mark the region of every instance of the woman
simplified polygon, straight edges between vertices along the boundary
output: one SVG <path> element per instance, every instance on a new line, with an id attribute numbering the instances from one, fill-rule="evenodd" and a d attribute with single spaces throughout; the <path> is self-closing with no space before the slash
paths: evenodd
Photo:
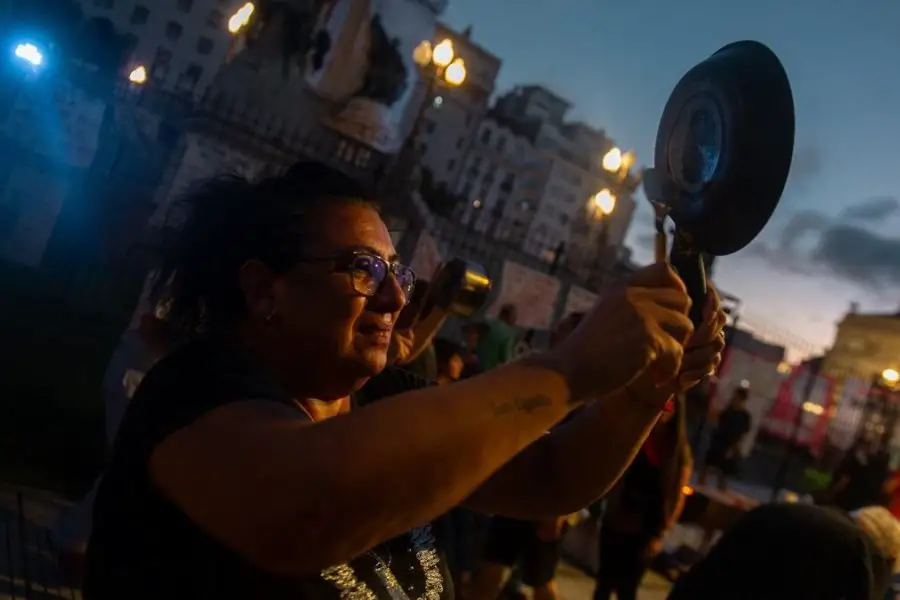
<path id="1" fill-rule="evenodd" d="M 652 559 L 661 551 L 664 537 L 680 516 L 684 500 L 683 488 L 688 484 L 691 474 L 691 453 L 685 430 L 683 398 L 679 395 L 673 412 L 661 417 L 635 459 L 612 494 L 602 522 L 599 538 L 599 565 L 594 600 L 608 600 L 614 592 L 619 600 L 634 600 L 644 574 Z"/>
<path id="2" fill-rule="evenodd" d="M 291 598 L 453 598 L 440 541 L 427 523 L 461 503 L 478 511 L 534 518 L 570 512 L 605 492 L 630 459 L 673 392 L 694 384 L 719 361 L 722 313 L 715 297 L 708 304 L 709 322 L 692 334 L 684 286 L 663 264 L 638 271 L 629 288 L 606 296 L 572 337 L 554 350 L 454 385 L 430 387 L 409 374 L 386 366 L 393 325 L 412 292 L 416 276 L 398 259 L 388 231 L 366 191 L 345 176 L 321 164 L 305 163 L 257 184 L 232 177 L 215 181 L 188 198 L 191 210 L 169 263 L 174 268 L 169 319 L 197 338 L 165 357 L 144 378 L 122 423 L 108 469 L 97 495 L 84 590 L 85 599 Z M 544 432 L 578 406 L 587 406 L 563 434 L 544 436 Z M 588 452 L 599 458 L 588 470 L 569 458 Z M 369 403 L 357 408 L 353 398 L 364 385 Z"/>

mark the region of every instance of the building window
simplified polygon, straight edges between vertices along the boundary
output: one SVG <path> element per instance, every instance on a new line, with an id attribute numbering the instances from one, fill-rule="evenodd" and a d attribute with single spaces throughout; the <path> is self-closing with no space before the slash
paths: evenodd
<path id="1" fill-rule="evenodd" d="M 452 160 L 448 161 L 447 168 L 449 172 L 451 172 L 455 170 L 456 164 L 456 160 L 450 159 Z"/>
<path id="2" fill-rule="evenodd" d="M 465 138 L 464 137 L 460 137 L 457 141 L 456 146 L 457 149 L 462 149 L 465 142 Z"/>
<path id="3" fill-rule="evenodd" d="M 427 134 L 433 134 L 435 131 L 436 127 L 436 123 L 433 121 L 426 121 L 425 126 L 425 130 Z"/>
<path id="4" fill-rule="evenodd" d="M 482 131 L 481 138 L 481 143 L 486 144 L 490 143 L 491 139 L 491 133 L 492 133 L 490 129 L 485 129 Z"/>
<path id="5" fill-rule="evenodd" d="M 222 12 L 217 9 L 213 9 L 210 13 L 207 19 L 207 25 L 212 28 L 219 29 L 225 26 L 225 20 Z"/>
<path id="6" fill-rule="evenodd" d="M 141 25 L 145 24 L 148 20 L 150 12 L 148 8 L 141 5 L 137 5 L 133 10 L 130 19 L 130 25 Z"/>
<path id="7" fill-rule="evenodd" d="M 178 10 L 184 13 L 188 13 L 192 10 L 193 4 L 193 0 L 178 0 L 177 3 Z"/>
<path id="8" fill-rule="evenodd" d="M 178 22 L 171 21 L 166 24 L 165 34 L 168 40 L 177 41 L 181 36 L 183 32 L 183 27 Z"/>
<path id="9" fill-rule="evenodd" d="M 94 0 L 94 5 L 100 8 L 109 9 L 113 8 L 114 4 L 114 0 Z"/>
<path id="10" fill-rule="evenodd" d="M 167 75 L 172 56 L 172 52 L 165 48 L 158 48 L 151 67 L 151 74 L 154 79 L 165 79 Z"/>
<path id="11" fill-rule="evenodd" d="M 202 36 L 198 39 L 197 46 L 197 50 L 198 54 L 207 55 L 211 53 L 214 46 L 213 42 L 209 37 Z"/>
<path id="12" fill-rule="evenodd" d="M 504 137 L 500 137 L 497 142 L 497 143 L 496 147 L 499 152 L 503 152 L 506 146 L 506 138 Z"/>

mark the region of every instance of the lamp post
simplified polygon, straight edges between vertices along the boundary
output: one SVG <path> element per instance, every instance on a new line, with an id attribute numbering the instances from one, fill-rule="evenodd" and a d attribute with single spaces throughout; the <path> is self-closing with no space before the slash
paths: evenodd
<path id="1" fill-rule="evenodd" d="M 608 265 L 610 217 L 615 210 L 617 203 L 617 197 L 609 188 L 603 188 L 589 199 L 587 208 L 589 217 L 600 225 L 598 244 L 598 252 L 595 267 L 602 283 Z"/>
<path id="2" fill-rule="evenodd" d="M 453 41 L 446 38 L 435 45 L 427 40 L 422 41 L 415 49 L 412 57 L 426 83 L 425 93 L 412 122 L 409 133 L 395 160 L 385 184 L 389 190 L 398 192 L 402 200 L 411 190 L 412 184 L 418 169 L 420 160 L 416 147 L 422 123 L 429 107 L 436 103 L 435 91 L 443 86 L 452 88 L 462 86 L 468 76 L 464 60 L 456 55 Z"/>
<path id="3" fill-rule="evenodd" d="M 617 147 L 613 147 L 604 155 L 601 161 L 602 168 L 609 173 L 615 175 L 617 181 L 621 181 L 625 179 L 636 160 L 635 154 L 630 151 L 623 152 Z"/>

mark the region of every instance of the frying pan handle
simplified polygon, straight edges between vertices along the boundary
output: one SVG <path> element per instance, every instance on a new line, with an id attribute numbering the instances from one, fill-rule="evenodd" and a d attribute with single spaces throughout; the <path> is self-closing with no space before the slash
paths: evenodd
<path id="1" fill-rule="evenodd" d="M 707 293 L 707 282 L 704 263 L 701 253 L 685 247 L 684 241 L 680 241 L 677 233 L 670 255 L 670 264 L 682 279 L 692 301 L 689 316 L 695 327 L 699 327 L 702 323 Z"/>

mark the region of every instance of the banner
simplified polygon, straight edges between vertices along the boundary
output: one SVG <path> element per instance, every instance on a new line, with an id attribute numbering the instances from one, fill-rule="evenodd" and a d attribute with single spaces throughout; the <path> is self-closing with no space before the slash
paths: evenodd
<path id="1" fill-rule="evenodd" d="M 437 243 L 427 232 L 422 231 L 419 236 L 410 266 L 420 280 L 430 281 L 438 268 L 443 262 Z"/>
<path id="2" fill-rule="evenodd" d="M 488 310 L 488 316 L 496 316 L 503 305 L 510 304 L 516 306 L 517 316 L 517 325 L 524 328 L 549 329 L 551 325 L 557 297 L 560 290 L 560 282 L 553 276 L 538 272 L 511 261 L 504 261 L 500 290 L 495 301 Z"/>
<path id="3" fill-rule="evenodd" d="M 585 289 L 575 285 L 571 285 L 567 296 L 565 308 L 562 316 L 564 318 L 575 312 L 586 313 L 592 309 L 599 299 L 598 295 Z"/>
<path id="4" fill-rule="evenodd" d="M 418 68 L 412 60 L 414 49 L 424 40 L 433 40 L 436 17 L 432 3 L 419 0 L 333 0 L 324 4 L 319 16 L 318 25 L 312 35 L 304 78 L 316 94 L 340 105 L 333 113 L 325 118 L 326 125 L 381 152 L 396 153 L 403 144 L 402 127 L 419 81 Z"/>

